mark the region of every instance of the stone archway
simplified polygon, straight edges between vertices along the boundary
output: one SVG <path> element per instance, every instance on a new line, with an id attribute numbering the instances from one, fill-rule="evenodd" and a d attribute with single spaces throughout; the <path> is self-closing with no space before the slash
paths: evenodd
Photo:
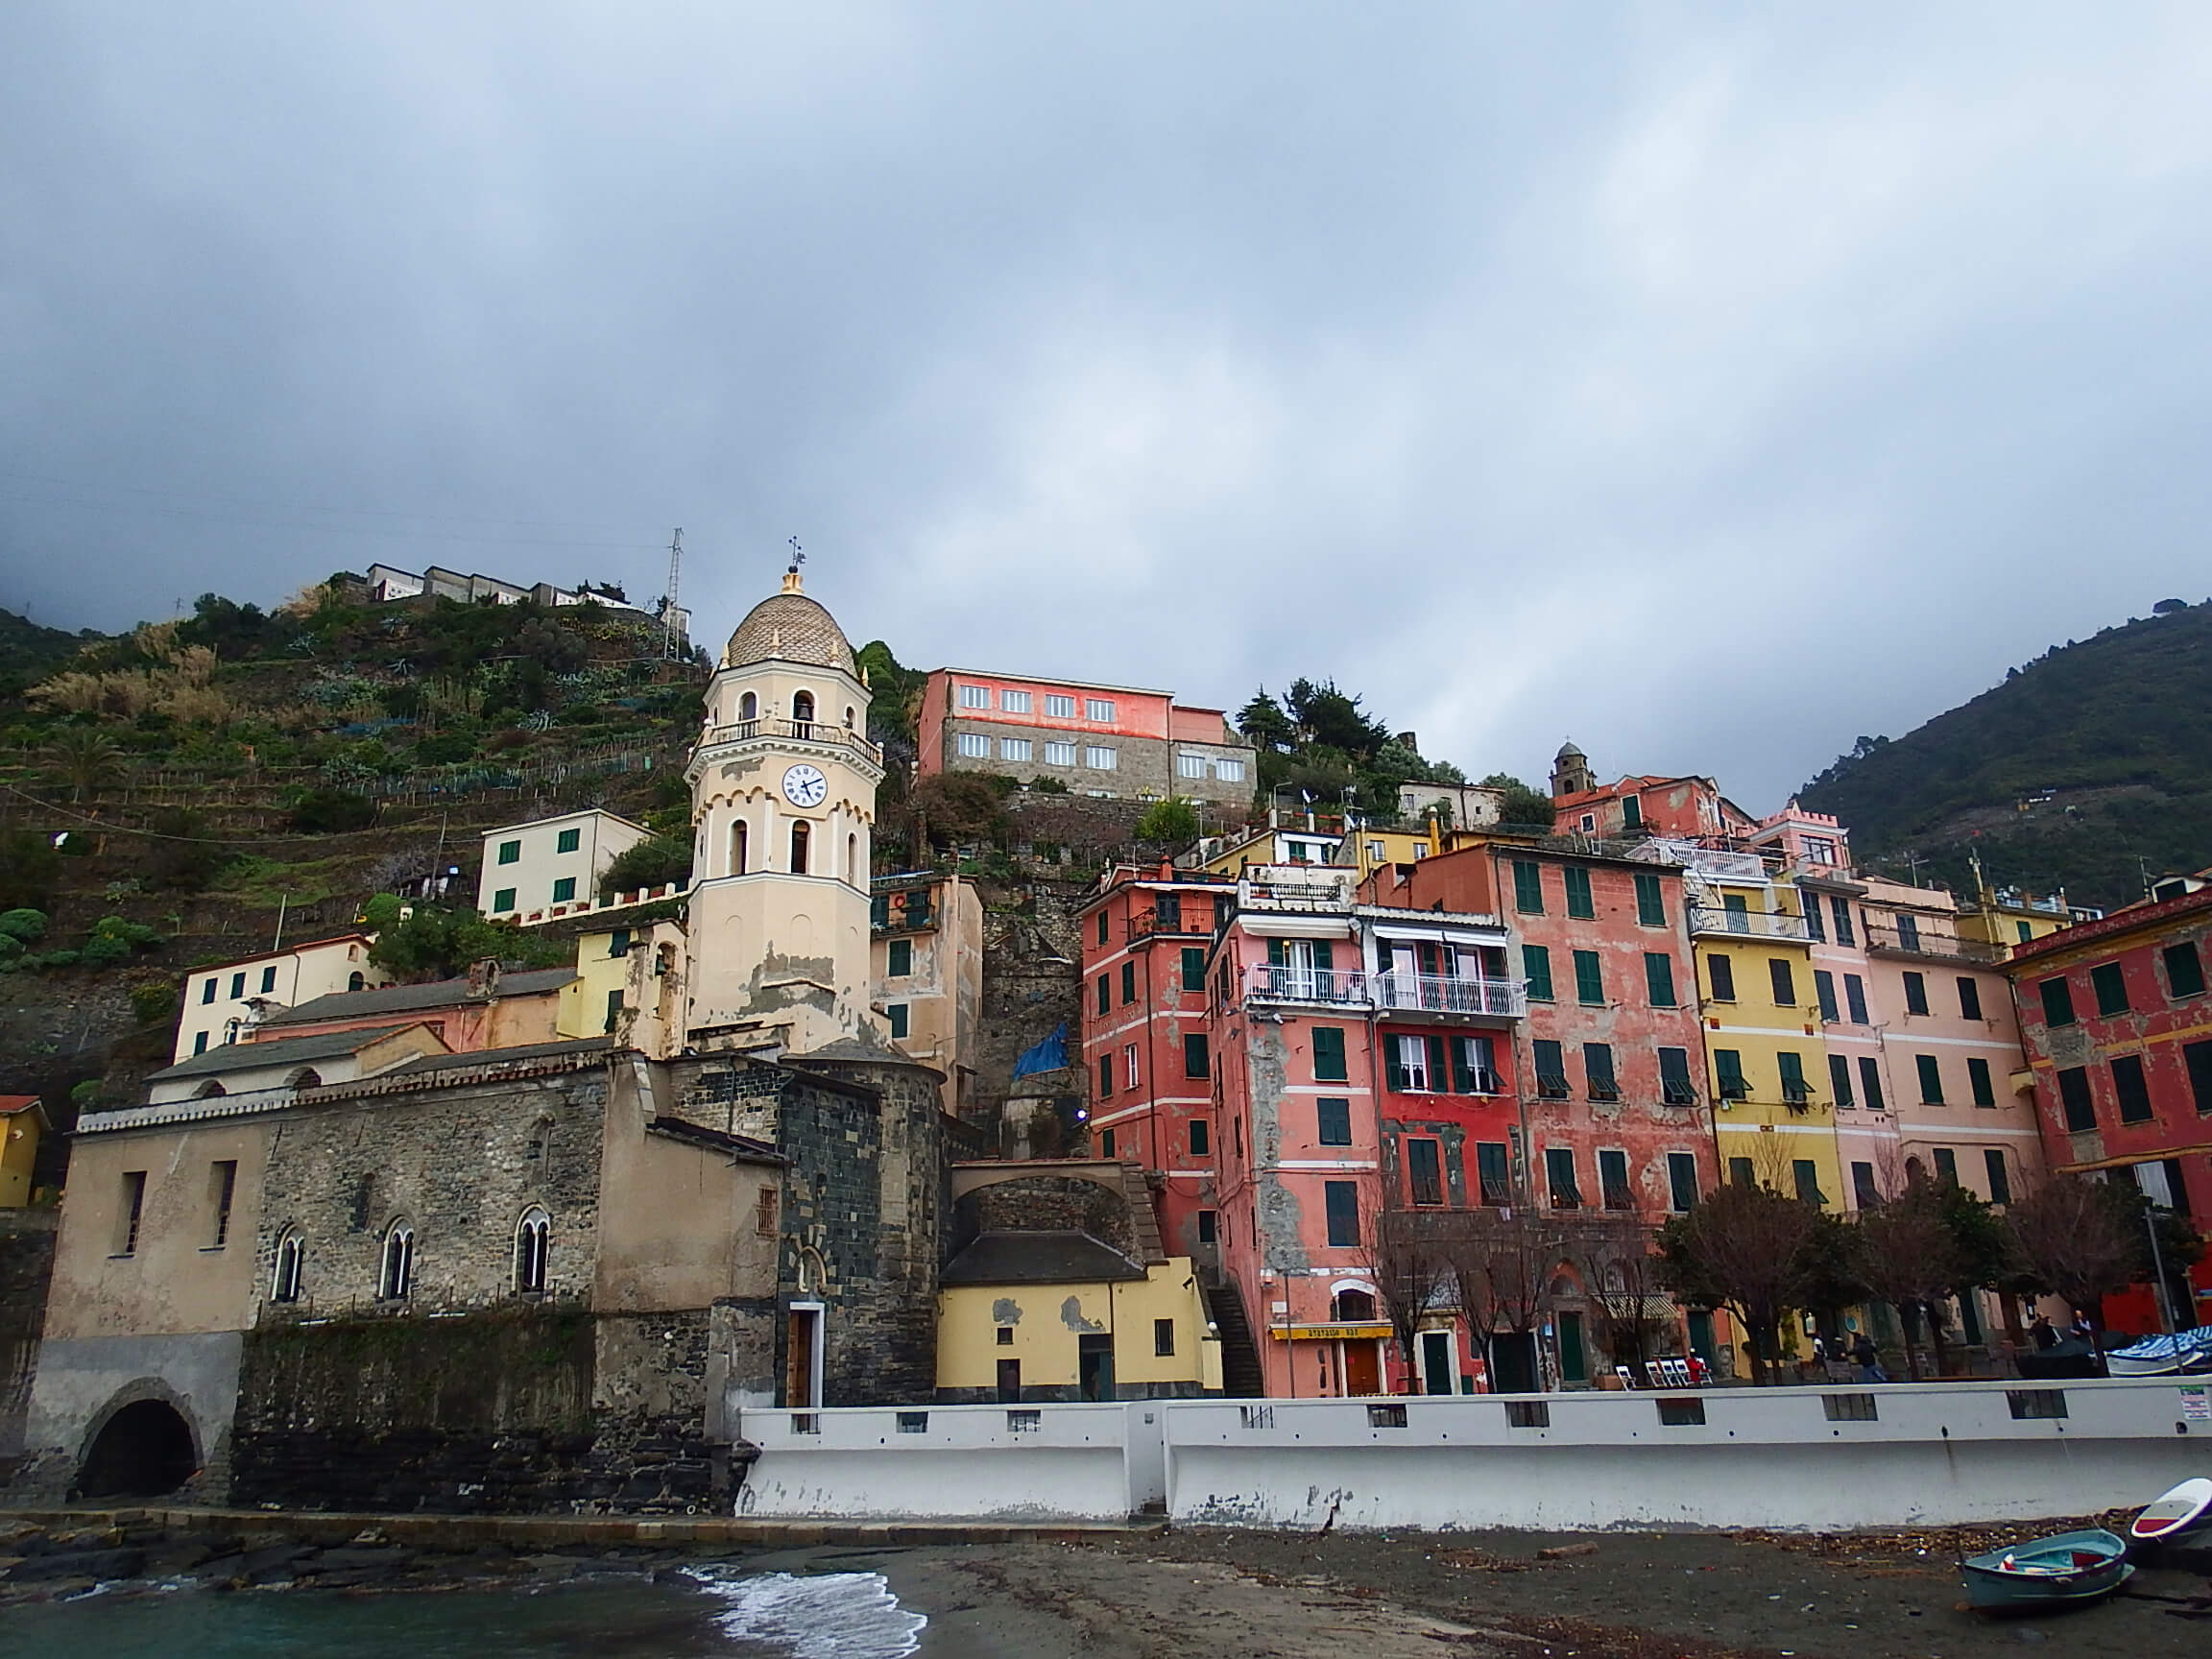
<path id="1" fill-rule="evenodd" d="M 85 1498 L 162 1496 L 177 1490 L 194 1476 L 202 1464 L 194 1428 L 177 1405 L 152 1391 L 132 1391 L 138 1394 L 111 1407 L 90 1435 L 75 1481 L 74 1497 Z"/>

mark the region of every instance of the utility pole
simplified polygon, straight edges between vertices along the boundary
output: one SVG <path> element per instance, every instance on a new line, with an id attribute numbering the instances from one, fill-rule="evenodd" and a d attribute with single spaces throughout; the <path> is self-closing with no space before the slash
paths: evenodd
<path id="1" fill-rule="evenodd" d="M 677 527 L 673 533 L 670 547 L 670 561 L 663 613 L 663 661 L 674 661 L 678 655 L 675 631 L 675 621 L 679 605 L 682 551 L 682 527 Z"/>
<path id="2" fill-rule="evenodd" d="M 2182 1329 L 2172 1306 L 2157 1230 L 2157 1214 L 2159 1207 L 2154 1203 L 2145 1204 L 2144 1216 L 2151 1246 L 2156 1292 L 2156 1304 L 2162 1318 L 2163 1332 L 2170 1334 Z"/>

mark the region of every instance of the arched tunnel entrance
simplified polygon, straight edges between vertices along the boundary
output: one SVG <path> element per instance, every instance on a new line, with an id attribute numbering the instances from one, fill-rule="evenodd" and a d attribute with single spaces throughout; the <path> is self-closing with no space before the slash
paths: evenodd
<path id="1" fill-rule="evenodd" d="M 157 1497 L 177 1490 L 197 1471 L 198 1459 L 190 1428 L 176 1408 L 159 1400 L 139 1400 L 117 1410 L 103 1427 L 87 1451 L 78 1484 L 80 1497 Z"/>

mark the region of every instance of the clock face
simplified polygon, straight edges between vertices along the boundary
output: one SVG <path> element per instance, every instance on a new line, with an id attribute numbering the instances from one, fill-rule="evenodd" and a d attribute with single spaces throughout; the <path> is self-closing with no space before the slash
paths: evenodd
<path id="1" fill-rule="evenodd" d="M 828 781 L 820 769 L 810 764 L 802 763 L 791 766 L 783 776 L 782 790 L 788 800 L 797 806 L 811 808 L 820 805 L 827 797 Z"/>

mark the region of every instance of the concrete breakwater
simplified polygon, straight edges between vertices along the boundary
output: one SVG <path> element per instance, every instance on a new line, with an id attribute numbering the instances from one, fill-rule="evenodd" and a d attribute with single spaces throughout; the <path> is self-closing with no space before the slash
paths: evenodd
<path id="1" fill-rule="evenodd" d="M 746 1411 L 740 1432 L 759 1450 L 736 1499 L 739 1517 L 762 1519 L 1107 1521 L 1152 1512 L 1180 1524 L 1297 1529 L 1713 1527 L 1819 1530 L 2032 1520 L 2140 1504 L 2187 1475 L 2212 1475 L 2212 1382 L 2166 1377 L 2029 1385 L 2010 1382 L 1361 1400 L 1139 1402 L 1112 1405 Z"/>

